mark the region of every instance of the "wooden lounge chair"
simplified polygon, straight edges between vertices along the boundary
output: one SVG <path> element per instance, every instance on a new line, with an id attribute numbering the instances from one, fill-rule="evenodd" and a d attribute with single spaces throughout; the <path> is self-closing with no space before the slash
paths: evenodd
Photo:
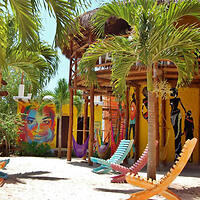
<path id="1" fill-rule="evenodd" d="M 10 159 L 6 159 L 4 160 L 0 160 L 0 169 L 5 169 L 6 165 L 9 163 Z"/>
<path id="2" fill-rule="evenodd" d="M 190 157 L 193 151 L 197 141 L 196 137 L 191 140 L 187 140 L 184 145 L 181 153 L 180 156 L 168 173 L 161 179 L 158 181 L 150 179 L 148 180 L 143 179 L 143 178 L 133 174 L 129 174 L 129 172 L 126 176 L 126 181 L 131 184 L 138 187 L 145 189 L 144 191 L 139 192 L 131 194 L 130 200 L 145 200 L 155 195 L 161 195 L 167 199 L 172 200 L 180 200 L 180 198 L 174 193 L 168 189 L 169 184 L 171 184 L 176 177 L 180 174 Z"/>
<path id="3" fill-rule="evenodd" d="M 115 171 L 117 171 L 121 173 L 122 174 L 111 177 L 112 178 L 111 182 L 114 183 L 122 183 L 126 182 L 125 177 L 126 174 L 129 173 L 136 175 L 147 163 L 148 159 L 148 145 L 147 145 L 139 159 L 130 167 L 128 168 L 118 164 L 111 164 L 111 168 Z M 156 141 L 156 146 L 158 145 L 158 141 Z"/>
<path id="4" fill-rule="evenodd" d="M 5 181 L 4 178 L 0 178 L 0 187 L 2 187 Z"/>
<path id="5" fill-rule="evenodd" d="M 121 173 L 122 174 L 111 177 L 112 180 L 110 181 L 113 183 L 121 183 L 126 182 L 125 177 L 125 176 L 128 172 L 132 174 L 132 172 L 135 176 L 147 163 L 148 157 L 148 144 L 145 149 L 139 159 L 129 168 L 123 166 L 118 164 L 111 164 L 111 167 L 112 169 Z"/>
<path id="6" fill-rule="evenodd" d="M 95 157 L 91 157 L 91 161 L 97 163 L 102 164 L 98 167 L 93 169 L 92 171 L 96 173 L 107 173 L 113 169 L 110 167 L 111 163 L 121 164 L 129 152 L 133 144 L 133 140 L 121 140 L 121 141 L 117 149 L 111 158 L 106 160 L 100 159 Z"/>
<path id="7" fill-rule="evenodd" d="M 7 159 L 3 160 L 0 160 L 0 169 L 5 169 L 5 168 L 9 162 L 10 160 L 11 159 Z M 6 173 L 2 172 L 0 172 L 0 181 L 1 181 L 2 178 L 5 179 L 9 178 L 8 177 L 8 175 Z M 1 182 L 0 183 L 0 187 L 1 186 Z"/>

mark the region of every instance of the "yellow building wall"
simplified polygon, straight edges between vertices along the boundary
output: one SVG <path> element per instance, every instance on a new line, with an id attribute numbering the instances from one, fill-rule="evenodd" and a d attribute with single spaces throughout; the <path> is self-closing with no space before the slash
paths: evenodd
<path id="1" fill-rule="evenodd" d="M 199 128 L 200 130 L 199 124 L 200 118 L 199 120 L 200 100 L 200 92 L 198 88 L 181 88 L 179 89 L 178 90 L 178 96 L 181 100 L 186 110 L 186 111 L 190 110 L 192 111 L 192 115 L 194 122 L 194 135 L 198 140 L 198 141 L 193 154 L 193 162 L 198 164 L 199 160 Z M 171 107 L 170 104 L 170 96 L 166 101 L 166 138 L 169 137 L 169 145 L 167 146 L 167 150 L 166 161 L 168 162 L 172 162 L 174 161 L 175 151 L 175 143 L 174 145 L 175 139 L 173 129 L 170 118 Z M 140 99 L 139 104 L 139 109 L 140 107 L 139 114 L 139 155 L 141 155 L 147 144 L 148 140 L 148 124 L 147 120 L 144 119 L 142 115 L 142 102 L 144 98 L 144 97 L 142 93 L 143 88 L 147 85 L 143 85 L 140 87 L 139 96 L 140 94 L 139 99 Z M 159 111 L 159 127 L 160 141 L 163 140 L 162 135 L 162 128 L 161 117 L 162 119 L 161 112 L 161 98 L 159 98 L 159 103 L 158 107 Z M 180 104 L 179 104 L 178 108 L 181 110 L 182 120 L 182 133 L 184 130 L 184 124 L 185 114 Z M 130 100 L 131 102 L 131 97 L 133 92 L 134 92 L 134 87 L 130 88 Z M 182 147 L 185 141 L 185 135 L 181 137 L 182 143 Z M 138 103 L 137 101 L 136 104 Z"/>

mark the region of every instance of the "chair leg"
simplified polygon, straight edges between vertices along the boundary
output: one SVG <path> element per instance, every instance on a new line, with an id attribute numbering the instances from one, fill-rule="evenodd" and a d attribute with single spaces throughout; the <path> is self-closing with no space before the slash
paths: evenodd
<path id="1" fill-rule="evenodd" d="M 165 191 L 164 191 L 161 193 L 159 194 L 161 195 L 167 199 L 170 200 L 181 200 L 181 198 L 179 197 L 174 193 L 168 189 Z"/>

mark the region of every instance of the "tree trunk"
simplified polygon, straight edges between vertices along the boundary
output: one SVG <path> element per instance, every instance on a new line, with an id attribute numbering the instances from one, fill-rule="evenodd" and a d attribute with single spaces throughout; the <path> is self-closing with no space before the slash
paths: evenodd
<path id="1" fill-rule="evenodd" d="M 62 103 L 61 103 L 59 118 L 59 127 L 58 142 L 58 157 L 61 158 L 61 151 L 62 137 L 61 139 L 62 133 Z"/>
<path id="2" fill-rule="evenodd" d="M 148 67 L 151 69 L 147 70 L 147 79 L 148 97 L 148 144 L 149 150 L 148 157 L 147 174 L 147 178 L 156 179 L 156 115 L 155 117 L 156 111 L 156 103 L 155 105 L 156 99 L 156 94 L 151 90 L 153 90 L 152 77 L 152 67 Z"/>

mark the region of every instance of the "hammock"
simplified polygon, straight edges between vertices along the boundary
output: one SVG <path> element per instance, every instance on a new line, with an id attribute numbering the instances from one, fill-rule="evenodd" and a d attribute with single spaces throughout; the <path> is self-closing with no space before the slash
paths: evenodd
<path id="1" fill-rule="evenodd" d="M 108 143 L 104 145 L 105 144 L 99 144 L 99 139 L 97 138 L 97 152 L 99 157 L 103 159 L 106 159 L 110 157 L 110 139 L 109 137 L 109 142 Z M 98 138 L 100 136 L 97 135 Z"/>
<path id="2" fill-rule="evenodd" d="M 121 126 L 121 130 L 118 134 L 119 138 L 117 141 L 115 141 L 114 136 L 114 132 L 112 124 L 112 120 L 111 122 L 111 155 L 113 155 L 117 148 L 120 142 L 123 138 L 124 124 L 122 121 Z"/>
<path id="3" fill-rule="evenodd" d="M 73 144 L 73 148 L 76 155 L 76 156 L 80 158 L 85 156 L 87 152 L 89 140 L 89 135 L 87 138 L 85 142 L 83 143 L 85 144 L 79 145 L 74 138 L 73 134 L 72 133 Z"/>

